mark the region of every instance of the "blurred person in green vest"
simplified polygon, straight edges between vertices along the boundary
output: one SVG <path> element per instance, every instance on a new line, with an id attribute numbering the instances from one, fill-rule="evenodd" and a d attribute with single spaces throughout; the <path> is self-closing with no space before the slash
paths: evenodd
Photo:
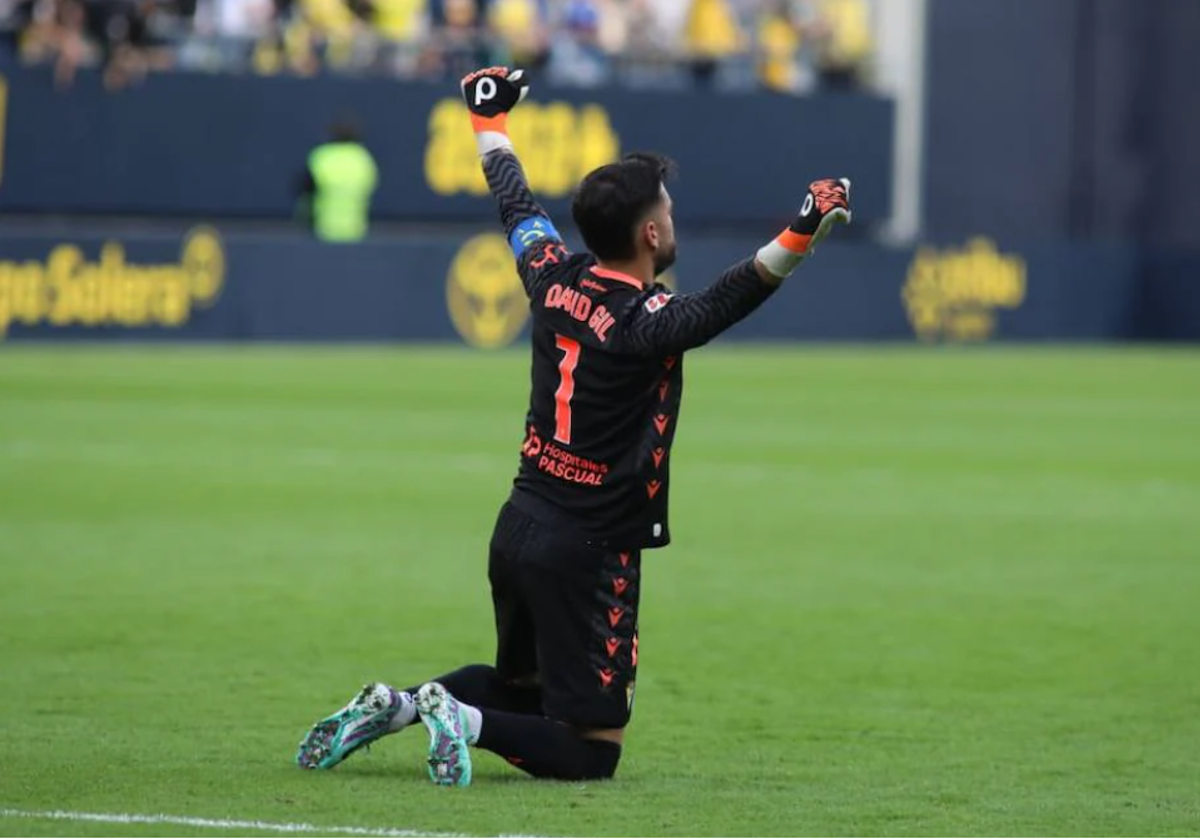
<path id="1" fill-rule="evenodd" d="M 300 211 L 302 217 L 310 224 L 315 236 L 323 241 L 338 242 L 353 242 L 362 240 L 368 232 L 370 202 L 377 185 L 378 174 L 374 159 L 362 143 L 360 133 L 354 121 L 346 118 L 332 127 L 330 140 L 314 148 L 310 153 L 302 181 Z"/>

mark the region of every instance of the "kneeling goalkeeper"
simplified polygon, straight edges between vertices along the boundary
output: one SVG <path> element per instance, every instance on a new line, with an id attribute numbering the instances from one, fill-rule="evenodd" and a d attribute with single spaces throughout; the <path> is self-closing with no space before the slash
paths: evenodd
<path id="1" fill-rule="evenodd" d="M 848 180 L 828 179 L 812 183 L 794 223 L 748 258 L 728 268 L 707 290 L 679 296 L 655 281 L 677 256 L 666 160 L 654 154 L 634 154 L 587 174 L 572 201 L 572 216 L 589 251 L 572 254 L 530 191 L 506 130 L 507 115 L 529 90 L 521 72 L 491 67 L 471 74 L 461 81 L 482 161 L 532 312 L 532 387 L 520 450 L 521 466 L 490 538 L 489 573 L 498 639 L 495 665 L 469 665 L 425 683 L 401 689 L 382 683 L 369 684 L 346 706 L 315 725 L 300 746 L 296 761 L 304 768 L 331 768 L 370 742 L 421 720 L 430 734 L 429 773 L 435 784 L 469 785 L 472 746 L 492 751 L 533 776 L 569 780 L 612 777 L 617 767 L 633 702 L 638 653 L 638 620 L 642 551 L 667 545 L 670 454 L 681 407 L 684 352 L 703 345 L 765 303 L 836 224 L 850 221 Z"/>

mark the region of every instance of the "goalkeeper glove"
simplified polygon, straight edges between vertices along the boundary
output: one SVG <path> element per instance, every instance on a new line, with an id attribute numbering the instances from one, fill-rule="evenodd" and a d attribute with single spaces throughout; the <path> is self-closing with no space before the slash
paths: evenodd
<path id="1" fill-rule="evenodd" d="M 472 127 L 476 135 L 481 156 L 499 148 L 511 148 L 506 125 L 508 112 L 526 97 L 529 89 L 523 70 L 511 70 L 505 67 L 490 67 L 473 72 L 462 79 L 461 90 L 470 115 Z"/>
<path id="2" fill-rule="evenodd" d="M 788 276 L 815 248 L 837 224 L 848 224 L 851 220 L 849 178 L 819 180 L 811 184 L 803 206 L 795 221 L 777 237 L 757 252 L 758 261 L 773 275 L 780 278 Z"/>

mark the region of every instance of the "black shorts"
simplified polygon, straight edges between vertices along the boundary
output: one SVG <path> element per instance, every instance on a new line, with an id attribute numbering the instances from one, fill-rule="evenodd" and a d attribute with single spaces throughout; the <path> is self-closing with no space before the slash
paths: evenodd
<path id="1" fill-rule="evenodd" d="M 630 718 L 636 677 L 640 550 L 621 552 L 595 547 L 580 539 L 572 539 L 507 504 L 500 511 L 491 542 L 489 568 L 498 640 L 496 668 L 502 678 L 511 680 L 536 676 L 543 692 L 543 711 L 546 716 L 581 728 L 621 728 Z"/>

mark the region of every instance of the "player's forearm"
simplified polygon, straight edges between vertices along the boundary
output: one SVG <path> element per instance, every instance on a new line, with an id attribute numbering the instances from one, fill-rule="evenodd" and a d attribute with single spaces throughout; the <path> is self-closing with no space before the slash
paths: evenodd
<path id="1" fill-rule="evenodd" d="M 653 353 L 673 354 L 703 345 L 746 317 L 765 302 L 778 288 L 778 282 L 765 282 L 754 259 L 746 259 L 727 269 L 713 285 L 703 291 L 677 298 L 657 312 L 641 319 L 633 338 L 641 350 Z"/>
<path id="2" fill-rule="evenodd" d="M 547 217 L 546 212 L 539 204 L 528 186 L 521 164 L 511 149 L 501 147 L 488 152 L 482 156 L 482 165 L 489 187 L 497 202 L 506 237 L 511 237 L 518 224 L 529 217 Z"/>
<path id="3" fill-rule="evenodd" d="M 774 287 L 780 286 L 786 277 L 776 275 L 757 255 L 754 260 L 754 266 L 758 276 L 765 283 Z"/>

